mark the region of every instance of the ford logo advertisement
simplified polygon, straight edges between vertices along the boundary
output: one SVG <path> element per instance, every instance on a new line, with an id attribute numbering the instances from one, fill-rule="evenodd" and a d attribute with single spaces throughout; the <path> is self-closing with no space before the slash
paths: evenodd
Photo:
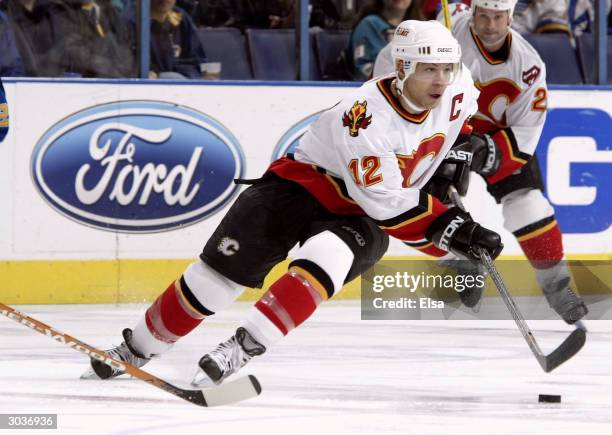
<path id="1" fill-rule="evenodd" d="M 237 140 L 223 125 L 207 115 L 186 107 L 161 102 L 141 101 L 125 101 L 96 106 L 73 114 L 54 125 L 42 136 L 36 145 L 32 158 L 31 169 L 34 182 L 39 192 L 51 206 L 61 213 L 78 222 L 104 230 L 137 233 L 164 231 L 195 223 L 218 211 L 237 193 L 237 187 L 233 182 L 234 178 L 241 178 L 244 170 L 244 157 Z"/>
<path id="2" fill-rule="evenodd" d="M 275 146 L 272 157 L 272 161 L 282 157 L 288 153 L 293 153 L 299 142 L 299 140 L 308 129 L 311 124 L 316 121 L 323 112 L 321 111 L 307 117 L 296 124 L 287 131 L 281 138 Z"/>

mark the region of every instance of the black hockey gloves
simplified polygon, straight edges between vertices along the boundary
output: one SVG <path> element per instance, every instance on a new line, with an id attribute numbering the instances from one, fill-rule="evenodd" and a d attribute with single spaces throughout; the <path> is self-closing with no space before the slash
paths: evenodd
<path id="1" fill-rule="evenodd" d="M 457 140 L 431 178 L 425 186 L 424 190 L 439 199 L 445 203 L 449 203 L 448 192 L 450 186 L 454 186 L 458 193 L 463 196 L 467 193 L 469 182 L 470 167 L 472 159 L 470 135 L 460 135 Z"/>
<path id="2" fill-rule="evenodd" d="M 432 241 L 439 248 L 452 253 L 462 258 L 478 261 L 479 257 L 474 248 L 478 246 L 485 249 L 494 260 L 501 252 L 503 248 L 500 235 L 483 227 L 474 221 L 469 214 L 463 211 L 458 207 L 453 207 L 438 217 L 429 227 L 425 235 L 426 239 Z"/>
<path id="3" fill-rule="evenodd" d="M 470 137 L 470 143 L 473 156 L 472 158 L 471 169 L 472 170 L 484 176 L 489 176 L 494 174 L 499 169 L 501 157 L 501 154 L 496 144 L 490 136 L 486 134 L 473 133 Z"/>

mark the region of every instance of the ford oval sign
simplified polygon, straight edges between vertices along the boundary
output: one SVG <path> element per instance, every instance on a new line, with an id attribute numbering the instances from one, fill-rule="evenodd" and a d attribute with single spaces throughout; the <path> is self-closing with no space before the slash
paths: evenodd
<path id="1" fill-rule="evenodd" d="M 74 220 L 100 229 L 135 233 L 163 231 L 198 222 L 215 212 L 230 200 L 237 191 L 233 179 L 243 177 L 244 159 L 238 142 L 226 128 L 211 117 L 186 107 L 161 102 L 139 101 L 128 101 L 101 105 L 75 113 L 54 125 L 38 141 L 33 154 L 31 168 L 34 182 L 40 193 L 52 207 Z"/>
<path id="2" fill-rule="evenodd" d="M 288 153 L 293 153 L 298 144 L 300 139 L 312 123 L 316 121 L 323 112 L 322 110 L 300 121 L 289 129 L 281 138 L 275 146 L 272 157 L 272 162 Z"/>

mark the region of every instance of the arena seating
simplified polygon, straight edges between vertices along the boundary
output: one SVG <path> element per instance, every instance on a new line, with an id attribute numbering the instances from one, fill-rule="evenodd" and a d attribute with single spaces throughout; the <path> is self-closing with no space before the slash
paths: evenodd
<path id="1" fill-rule="evenodd" d="M 296 80 L 298 75 L 296 59 L 297 57 L 295 43 L 295 31 L 292 29 L 247 29 L 246 33 L 248 48 L 250 54 L 254 76 L 255 79 L 262 80 Z M 311 32 L 310 43 L 310 80 L 320 80 L 320 76 L 316 59 L 314 48 L 313 37 Z"/>
<path id="2" fill-rule="evenodd" d="M 547 79 L 547 83 L 552 84 L 579 84 L 583 83 L 582 75 L 578 63 L 578 59 L 567 35 L 563 34 L 529 34 L 524 36 L 533 46 L 540 55 L 546 65 Z"/>
<path id="3" fill-rule="evenodd" d="M 322 80 L 335 80 L 346 77 L 346 73 L 340 70 L 342 65 L 338 62 L 341 54 L 347 47 L 350 35 L 350 31 L 328 31 L 322 30 L 315 33 L 315 41 L 318 64 L 320 69 L 320 75 Z"/>
<path id="4" fill-rule="evenodd" d="M 237 28 L 199 28 L 199 33 L 209 60 L 222 62 L 221 79 L 297 80 L 298 74 L 296 63 L 295 34 L 294 29 L 247 29 L 244 37 Z M 568 37 L 564 34 L 530 34 L 525 36 L 538 52 L 547 66 L 547 83 L 552 84 L 569 84 L 594 83 L 594 42 L 591 34 L 586 34 L 577 39 L 576 51 L 572 46 Z M 350 36 L 350 31 L 318 30 L 310 29 L 310 80 L 346 80 L 346 73 L 338 62 Z M 612 36 L 608 36 L 608 66 L 612 65 Z M 608 83 L 612 84 L 612 68 L 608 67 Z"/>
<path id="5" fill-rule="evenodd" d="M 219 27 L 215 28 L 201 28 L 197 31 L 204 48 L 208 62 L 221 62 L 221 79 L 246 80 L 253 79 L 253 75 L 245 44 L 244 37 L 238 29 L 227 27 Z"/>
<path id="6" fill-rule="evenodd" d="M 592 34 L 583 34 L 577 40 L 577 51 L 582 66 L 582 70 L 587 84 L 595 84 L 595 72 L 594 68 L 595 58 L 595 42 Z M 612 36 L 608 36 L 607 47 L 607 83 L 612 85 Z"/>

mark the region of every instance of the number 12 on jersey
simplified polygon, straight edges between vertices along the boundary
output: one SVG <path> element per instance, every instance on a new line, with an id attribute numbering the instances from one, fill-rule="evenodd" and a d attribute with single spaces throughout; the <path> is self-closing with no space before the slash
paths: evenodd
<path id="1" fill-rule="evenodd" d="M 383 175 L 376 172 L 380 169 L 381 163 L 379 157 L 373 156 L 367 156 L 360 159 L 353 159 L 349 161 L 348 166 L 356 185 L 367 187 L 374 185 L 383 181 Z M 359 161 L 361 161 L 361 168 L 363 171 L 363 182 L 360 174 Z"/>

